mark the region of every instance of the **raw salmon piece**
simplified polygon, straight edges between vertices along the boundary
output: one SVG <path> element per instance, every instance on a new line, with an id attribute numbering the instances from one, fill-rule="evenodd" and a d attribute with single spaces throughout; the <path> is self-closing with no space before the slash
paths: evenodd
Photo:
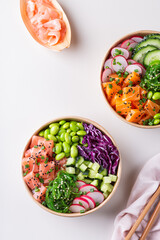
<path id="1" fill-rule="evenodd" d="M 38 146 L 41 147 L 43 147 L 44 146 L 46 151 L 47 151 L 49 156 L 52 157 L 52 153 L 54 152 L 52 152 L 54 145 L 54 144 L 53 140 L 43 140 L 45 141 L 41 140 L 43 141 L 39 140 L 38 142 Z"/>
<path id="2" fill-rule="evenodd" d="M 46 178 L 54 177 L 52 176 L 55 175 L 55 162 L 53 161 L 51 161 L 46 163 L 44 162 L 40 163 L 39 170 L 40 177 L 45 179 Z"/>
<path id="3" fill-rule="evenodd" d="M 138 101 L 133 101 L 132 103 L 133 107 L 138 109 L 141 110 L 142 110 L 145 104 L 146 103 L 141 100 Z"/>
<path id="4" fill-rule="evenodd" d="M 119 92 L 120 90 L 121 92 L 121 87 L 115 83 L 117 82 L 115 81 L 111 81 L 113 82 L 106 82 L 106 92 L 108 100 L 110 101 L 111 99 L 114 95 L 115 94 Z"/>
<path id="5" fill-rule="evenodd" d="M 146 97 L 147 93 L 148 92 L 144 89 L 140 87 L 140 91 L 141 97 Z"/>
<path id="6" fill-rule="evenodd" d="M 131 84 L 134 85 L 141 83 L 140 82 L 140 75 L 138 73 L 134 72 L 133 72 L 127 76 L 123 83 L 123 87 L 125 87 Z"/>
<path id="7" fill-rule="evenodd" d="M 41 183 L 40 183 L 39 179 L 35 176 L 35 172 L 34 174 L 32 170 L 31 172 L 27 174 L 24 178 L 24 180 L 28 186 L 31 190 L 35 189 L 35 187 L 39 187 Z"/>
<path id="8" fill-rule="evenodd" d="M 30 157 L 31 155 L 31 150 L 29 149 L 25 152 L 24 156 L 25 154 L 25 157 Z"/>
<path id="9" fill-rule="evenodd" d="M 32 147 L 37 146 L 39 141 L 43 142 L 44 144 L 45 138 L 38 136 L 33 136 L 31 141 L 30 148 L 34 148 Z"/>
<path id="10" fill-rule="evenodd" d="M 37 201 L 41 203 L 42 202 L 45 200 L 45 196 L 46 190 L 47 190 L 45 186 L 41 185 L 38 189 L 40 190 L 36 192 L 34 191 L 32 192 L 34 192 L 33 196 Z"/>
<path id="11" fill-rule="evenodd" d="M 138 86 L 136 87 L 127 87 L 123 88 L 123 93 L 122 100 L 125 101 L 133 101 L 140 100 L 140 87 Z"/>
<path id="12" fill-rule="evenodd" d="M 34 157 L 45 161 L 45 160 L 48 156 L 48 150 L 47 149 L 43 149 L 40 147 L 36 148 L 34 147 L 30 149 L 31 151 L 31 157 Z"/>
<path id="13" fill-rule="evenodd" d="M 138 123 L 138 124 L 143 125 L 144 121 L 150 119 L 151 117 L 148 113 L 146 110 L 143 116 Z"/>
<path id="14" fill-rule="evenodd" d="M 151 117 L 152 115 L 152 117 L 160 111 L 160 106 L 159 105 L 155 103 L 150 100 L 147 100 L 147 101 L 144 108 L 148 113 Z"/>
<path id="15" fill-rule="evenodd" d="M 64 158 L 60 160 L 55 162 L 56 164 L 56 168 L 55 166 L 56 170 L 56 175 L 58 172 L 58 171 L 62 169 L 65 170 L 65 166 L 67 161 L 67 158 Z"/>
<path id="16" fill-rule="evenodd" d="M 122 84 L 124 80 L 124 79 L 123 75 L 122 77 L 120 77 L 115 73 L 113 73 L 109 75 L 109 77 L 110 81 L 112 77 L 113 80 L 111 81 L 116 81 L 117 84 Z"/>
<path id="17" fill-rule="evenodd" d="M 43 25 L 44 27 L 52 29 L 55 31 L 60 31 L 61 29 L 61 23 L 59 19 L 53 19 L 55 20 L 51 20 Z"/>
<path id="18" fill-rule="evenodd" d="M 126 120 L 129 122 L 138 123 L 144 114 L 144 111 L 141 111 L 137 109 L 131 109 L 131 110 L 126 117 Z"/>
<path id="19" fill-rule="evenodd" d="M 29 158 L 23 158 L 22 161 L 22 166 L 23 172 L 29 171 L 27 172 L 29 172 L 33 170 L 33 168 L 34 160 L 32 158 L 28 157 Z"/>
<path id="20" fill-rule="evenodd" d="M 116 103 L 116 109 L 117 113 L 119 113 L 121 115 L 127 115 L 128 113 L 131 109 L 131 101 L 127 101 L 117 100 Z"/>
<path id="21" fill-rule="evenodd" d="M 117 100 L 121 100 L 121 95 L 118 93 L 116 93 L 111 100 L 110 103 L 111 106 L 114 107 L 116 106 L 116 102 Z"/>

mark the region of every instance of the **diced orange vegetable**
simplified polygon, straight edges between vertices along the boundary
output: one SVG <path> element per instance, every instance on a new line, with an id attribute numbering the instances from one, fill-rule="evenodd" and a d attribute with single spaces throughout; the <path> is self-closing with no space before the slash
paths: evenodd
<path id="1" fill-rule="evenodd" d="M 126 120 L 129 122 L 138 123 L 144 114 L 144 111 L 141 111 L 137 109 L 131 109 L 131 110 L 126 117 Z"/>
<path id="2" fill-rule="evenodd" d="M 115 80 L 117 84 L 121 84 L 124 80 L 124 77 L 122 77 L 124 76 L 120 77 L 115 73 L 113 73 L 109 75 L 109 79 L 112 78 L 114 82 Z"/>
<path id="3" fill-rule="evenodd" d="M 127 87 L 123 88 L 123 93 L 122 100 L 127 101 L 135 101 L 140 100 L 140 87 L 138 86 L 136 87 Z"/>
<path id="4" fill-rule="evenodd" d="M 143 122 L 146 120 L 150 119 L 151 117 L 147 112 L 146 110 L 143 116 L 139 122 L 138 123 L 138 124 L 143 125 Z"/>
<path id="5" fill-rule="evenodd" d="M 122 88 L 118 85 L 117 85 L 115 81 L 111 81 L 113 82 L 107 82 L 106 85 L 106 92 L 108 100 L 112 100 L 111 99 L 114 95 L 114 94 L 118 93 L 121 89 Z"/>
<path id="6" fill-rule="evenodd" d="M 111 106 L 114 107 L 116 106 L 116 101 L 121 99 L 121 95 L 118 93 L 116 93 L 111 100 L 110 103 Z"/>
<path id="7" fill-rule="evenodd" d="M 140 75 L 138 73 L 134 72 L 132 72 L 132 73 L 128 75 L 126 79 L 124 80 L 123 87 L 125 87 L 129 85 L 130 84 L 131 84 L 135 85 L 140 83 Z"/>
<path id="8" fill-rule="evenodd" d="M 152 101 L 151 100 L 147 100 L 147 101 L 144 108 L 148 113 L 151 117 L 152 115 L 152 117 L 160 111 L 160 106 Z"/>
<path id="9" fill-rule="evenodd" d="M 128 101 L 116 100 L 116 109 L 117 113 L 119 113 L 121 115 L 127 115 L 128 113 L 131 109 L 131 101 Z"/>

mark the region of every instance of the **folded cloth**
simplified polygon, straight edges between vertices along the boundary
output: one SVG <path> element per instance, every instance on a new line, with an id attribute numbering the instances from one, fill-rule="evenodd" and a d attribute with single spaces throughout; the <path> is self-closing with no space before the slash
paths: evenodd
<path id="1" fill-rule="evenodd" d="M 112 240 L 124 240 L 129 231 L 148 202 L 151 197 L 155 192 L 160 184 L 160 153 L 149 160 L 145 165 L 141 171 L 136 181 L 131 193 L 127 204 L 127 208 L 118 214 L 118 216 L 116 217 L 114 225 L 115 225 L 114 234 L 113 232 Z M 143 232 L 152 214 L 157 202 L 160 201 L 160 198 L 158 198 L 157 201 L 141 223 L 134 234 L 131 239 L 134 240 L 138 240 L 141 235 Z M 146 239 L 147 240 L 160 240 L 160 215 L 159 215 L 148 235 Z"/>

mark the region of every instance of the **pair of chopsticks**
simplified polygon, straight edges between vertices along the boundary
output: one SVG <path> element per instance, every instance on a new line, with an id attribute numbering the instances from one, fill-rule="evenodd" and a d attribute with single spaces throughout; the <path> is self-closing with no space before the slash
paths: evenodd
<path id="1" fill-rule="evenodd" d="M 160 185 L 158 188 L 151 198 L 148 203 L 143 210 L 139 216 L 137 220 L 125 238 L 125 240 L 130 240 L 132 236 L 135 232 L 137 228 L 141 222 L 152 206 L 157 198 L 160 196 Z M 142 232 L 142 236 L 138 239 L 141 240 L 145 240 L 150 230 L 158 215 L 160 211 L 160 201 L 159 201 L 149 221 L 143 233 Z"/>

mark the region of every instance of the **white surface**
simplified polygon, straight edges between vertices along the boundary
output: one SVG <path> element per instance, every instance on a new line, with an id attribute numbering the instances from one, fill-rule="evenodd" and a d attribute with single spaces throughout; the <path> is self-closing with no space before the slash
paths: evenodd
<path id="1" fill-rule="evenodd" d="M 1 90 L 0 94 L 1 112 L 1 122 L 0 126 L 1 138 L 1 165 L 0 178 L 1 182 L 0 215 L 0 224 L 1 240 L 13 239 L 17 240 L 40 239 L 82 239 L 110 239 L 113 231 L 113 222 L 116 215 L 125 205 L 134 182 L 139 171 L 146 161 L 160 150 L 160 143 L 159 139 L 160 129 L 150 130 L 143 130 L 128 125 L 116 118 L 107 107 L 99 87 L 99 71 L 102 60 L 108 47 L 120 37 L 130 32 L 142 29 L 148 29 L 159 30 L 159 0 L 151 1 L 147 0 L 136 0 L 132 3 L 125 0 L 118 1 L 94 0 L 81 1 L 77 0 L 63 0 L 59 1 L 65 9 L 71 23 L 72 31 L 72 44 L 70 48 L 60 53 L 55 53 L 40 46 L 30 36 L 21 20 L 19 9 L 19 0 L 0 0 L 0 6 L 1 12 L 0 17 L 1 41 L 0 48 L 0 62 Z M 123 169 L 121 182 L 118 190 L 110 202 L 100 210 L 93 214 L 83 217 L 70 219 L 58 217 L 44 211 L 36 205 L 28 195 L 21 180 L 20 168 L 22 151 L 30 135 L 44 123 L 52 119 L 64 115 L 78 115 L 95 120 L 109 131 L 119 146 L 123 159 Z"/>

